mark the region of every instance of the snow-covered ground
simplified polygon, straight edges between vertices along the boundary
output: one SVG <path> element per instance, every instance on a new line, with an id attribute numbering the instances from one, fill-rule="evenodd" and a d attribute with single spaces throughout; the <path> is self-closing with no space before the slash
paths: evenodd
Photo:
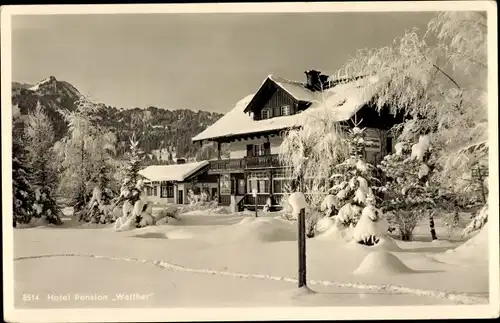
<path id="1" fill-rule="evenodd" d="M 191 211 L 166 225 L 149 227 L 123 232 L 115 232 L 111 225 L 80 225 L 66 217 L 62 227 L 49 226 L 14 230 L 14 252 L 15 308 L 131 307 L 322 306 L 416 305 L 484 304 L 488 303 L 488 250 L 484 232 L 464 244 L 456 235 L 449 241 L 446 230 L 440 220 L 436 219 L 438 237 L 445 239 L 429 243 L 427 222 L 423 221 L 416 231 L 416 242 L 405 242 L 389 239 L 378 247 L 367 247 L 327 237 L 307 239 L 308 290 L 297 291 L 297 258 L 296 225 L 271 215 L 255 218 L 247 214 L 215 215 L 208 216 Z M 38 296 L 38 300 L 26 301 L 26 294 Z"/>

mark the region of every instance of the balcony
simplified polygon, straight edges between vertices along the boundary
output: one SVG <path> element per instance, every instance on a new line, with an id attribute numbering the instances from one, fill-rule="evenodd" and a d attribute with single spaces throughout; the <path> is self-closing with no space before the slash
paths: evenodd
<path id="1" fill-rule="evenodd" d="M 274 153 L 274 155 L 257 156 L 253 157 L 248 157 L 236 159 L 231 159 L 211 160 L 210 163 L 209 174 L 217 174 L 224 173 L 230 171 L 237 172 L 241 172 L 247 169 L 277 168 L 281 167 L 278 155 Z"/>
<path id="2" fill-rule="evenodd" d="M 242 159 L 231 159 L 211 160 L 210 162 L 209 173 L 213 174 L 224 173 L 222 172 L 233 171 L 242 171 L 245 167 L 245 161 L 242 157 Z"/>
<path id="3" fill-rule="evenodd" d="M 270 168 L 273 167 L 280 167 L 280 163 L 279 158 L 277 154 L 273 154 L 275 155 L 269 155 L 252 157 L 248 157 L 244 158 L 246 165 L 246 169 Z"/>

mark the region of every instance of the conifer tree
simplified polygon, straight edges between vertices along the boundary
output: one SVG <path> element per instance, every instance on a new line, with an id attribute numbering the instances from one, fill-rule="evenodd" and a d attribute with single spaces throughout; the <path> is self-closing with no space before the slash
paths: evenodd
<path id="1" fill-rule="evenodd" d="M 130 151 L 128 154 L 129 160 L 128 158 L 128 163 L 126 169 L 127 173 L 127 177 L 126 177 L 131 185 L 135 186 L 140 178 L 139 172 L 141 168 L 143 159 L 144 159 L 144 155 L 143 151 L 139 147 L 139 142 L 140 141 L 136 140 L 135 134 L 134 132 L 130 141 Z"/>
<path id="2" fill-rule="evenodd" d="M 336 182 L 331 190 L 336 198 L 338 210 L 338 220 L 346 226 L 352 225 L 356 225 L 361 215 L 363 208 L 370 204 L 374 206 L 379 203 L 378 192 L 378 185 L 379 181 L 376 177 L 376 168 L 365 160 L 365 154 L 366 147 L 374 144 L 366 138 L 365 130 L 356 126 L 349 130 L 345 139 L 349 148 L 350 156 L 344 161 L 334 166 L 334 173 L 331 178 Z"/>
<path id="3" fill-rule="evenodd" d="M 24 124 L 19 118 L 18 114 L 14 113 L 18 107 L 14 107 L 13 112 L 13 134 L 12 169 L 13 191 L 13 223 L 15 227 L 17 222 L 25 224 L 30 222 L 32 215 L 34 199 L 34 193 L 30 179 L 30 171 L 27 166 L 26 151 L 23 143 L 25 142 L 24 133 Z"/>
<path id="4" fill-rule="evenodd" d="M 55 193 L 56 184 L 58 180 L 57 172 L 54 163 L 53 145 L 54 139 L 54 131 L 49 118 L 43 111 L 39 102 L 36 109 L 28 115 L 28 121 L 26 129 L 27 155 L 28 164 L 31 171 L 31 175 L 35 196 L 33 207 L 33 215 L 38 218 L 43 217 L 50 223 L 55 224 L 61 224 L 60 214 L 61 212 L 56 202 Z"/>

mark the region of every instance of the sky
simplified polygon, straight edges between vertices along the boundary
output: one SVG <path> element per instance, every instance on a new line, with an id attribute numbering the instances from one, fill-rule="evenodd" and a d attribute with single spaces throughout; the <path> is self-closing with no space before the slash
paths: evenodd
<path id="1" fill-rule="evenodd" d="M 156 106 L 160 108 L 202 110 L 225 113 L 232 109 L 237 101 L 250 94 L 255 93 L 267 75 L 272 74 L 299 81 L 305 81 L 304 70 L 315 69 L 329 75 L 333 73 L 359 49 L 380 47 L 390 45 L 396 37 L 403 36 L 405 31 L 416 27 L 424 34 L 428 22 L 433 16 L 433 12 L 381 13 L 325 13 L 251 14 L 232 13 L 220 14 L 160 14 L 64 15 L 12 16 L 12 81 L 34 84 L 51 75 L 59 80 L 68 81 L 84 94 L 97 101 L 119 108 L 125 108 Z"/>

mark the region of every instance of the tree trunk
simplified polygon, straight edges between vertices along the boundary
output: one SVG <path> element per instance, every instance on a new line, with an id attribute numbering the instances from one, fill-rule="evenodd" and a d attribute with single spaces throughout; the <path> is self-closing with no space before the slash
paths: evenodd
<path id="1" fill-rule="evenodd" d="M 433 241 L 438 239 L 436 234 L 434 222 L 433 216 L 432 212 L 429 216 L 429 221 L 431 236 Z"/>
<path id="2" fill-rule="evenodd" d="M 401 232 L 401 237 L 402 241 L 410 241 L 411 239 L 411 233 L 407 232 Z"/>

